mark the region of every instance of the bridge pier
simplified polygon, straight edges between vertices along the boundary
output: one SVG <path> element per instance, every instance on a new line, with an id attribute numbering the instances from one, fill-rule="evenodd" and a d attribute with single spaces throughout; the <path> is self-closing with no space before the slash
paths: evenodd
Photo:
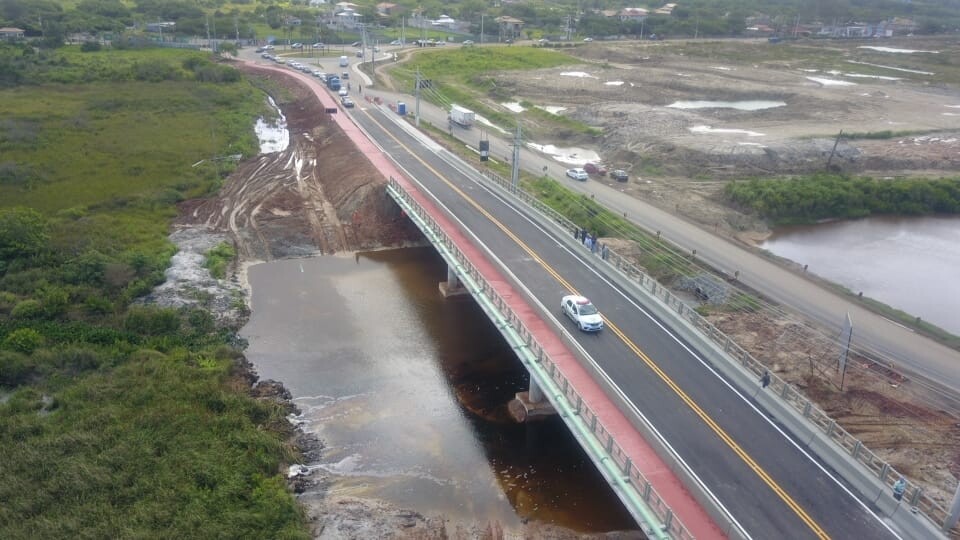
<path id="1" fill-rule="evenodd" d="M 508 410 L 512 418 L 519 423 L 541 420 L 550 416 L 557 414 L 555 409 L 549 401 L 545 400 L 542 390 L 535 380 L 531 377 L 529 384 L 529 388 L 527 392 L 520 392 L 515 395 L 515 399 L 511 400 L 508 406 Z"/>
<path id="2" fill-rule="evenodd" d="M 452 266 L 448 265 L 447 268 L 447 281 L 439 283 L 439 289 L 444 298 L 446 298 L 468 294 L 469 292 L 462 284 Z"/>

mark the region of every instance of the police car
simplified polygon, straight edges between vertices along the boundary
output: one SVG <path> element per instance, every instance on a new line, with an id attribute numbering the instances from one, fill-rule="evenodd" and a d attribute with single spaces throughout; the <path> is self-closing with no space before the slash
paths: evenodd
<path id="1" fill-rule="evenodd" d="M 575 295 L 571 295 L 562 297 L 561 304 L 561 311 L 576 324 L 580 330 L 589 332 L 602 330 L 604 326 L 603 319 L 596 307 L 586 297 Z"/>

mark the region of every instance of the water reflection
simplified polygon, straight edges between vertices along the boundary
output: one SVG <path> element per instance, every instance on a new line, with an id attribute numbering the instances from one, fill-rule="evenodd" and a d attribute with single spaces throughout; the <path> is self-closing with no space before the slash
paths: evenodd
<path id="1" fill-rule="evenodd" d="M 249 276 L 253 289 L 253 315 L 243 334 L 250 340 L 249 356 L 263 377 L 284 381 L 301 407 L 306 428 L 319 434 L 326 446 L 320 467 L 333 474 L 336 493 L 376 498 L 424 513 L 441 513 L 453 519 L 498 522 L 511 529 L 526 518 L 553 523 L 586 532 L 636 527 L 559 419 L 524 427 L 507 421 L 504 404 L 527 384 L 525 371 L 480 309 L 470 300 L 442 300 L 436 284 L 445 279 L 445 267 L 432 249 L 410 249 L 363 254 L 358 257 L 278 261 L 251 267 Z"/>
<path id="2" fill-rule="evenodd" d="M 960 302 L 960 284 L 957 280 L 957 270 L 960 266 L 960 217 L 925 217 L 920 218 L 876 218 L 779 229 L 761 246 L 775 254 L 809 266 L 810 271 L 846 287 L 929 321 L 960 336 L 960 321 L 955 314 Z"/>

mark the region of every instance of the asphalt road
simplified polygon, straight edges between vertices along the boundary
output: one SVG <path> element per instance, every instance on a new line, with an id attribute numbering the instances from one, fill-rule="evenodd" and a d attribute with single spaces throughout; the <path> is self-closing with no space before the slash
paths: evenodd
<path id="1" fill-rule="evenodd" d="M 471 180 L 395 124 L 387 113 L 361 102 L 351 115 L 406 171 L 461 221 L 516 275 L 541 303 L 559 312 L 559 298 L 573 289 L 592 298 L 612 324 L 624 332 L 623 340 L 610 329 L 598 334 L 579 334 L 567 319 L 558 318 L 638 408 L 646 414 L 696 474 L 753 538 L 895 538 L 876 515 L 848 491 L 844 484 L 780 430 L 757 409 L 751 397 L 739 394 L 678 338 L 661 327 L 660 322 L 640 308 L 640 301 L 602 278 L 583 260 L 589 253 L 567 251 L 553 235 L 536 227 L 507 203 Z M 716 424 L 712 427 L 663 377 L 667 377 Z M 663 375 L 652 369 L 629 345 L 639 347 Z M 565 285 L 547 273 L 544 264 L 563 276 Z M 521 238 L 519 244 L 506 235 L 501 226 Z M 495 223 L 478 211 L 478 206 L 494 216 Z"/>
<path id="2" fill-rule="evenodd" d="M 577 182 L 566 177 L 564 172 L 568 167 L 533 151 L 522 149 L 521 166 L 530 173 L 537 175 L 547 174 L 574 191 L 592 196 L 596 201 L 649 231 L 661 231 L 663 237 L 686 251 L 696 250 L 698 258 L 731 275 L 738 270 L 741 282 L 778 303 L 823 325 L 830 334 L 839 336 L 846 314 L 850 314 L 854 327 L 852 348 L 870 353 L 880 360 L 891 361 L 902 368 L 945 388 L 956 399 L 960 399 L 960 352 L 940 344 L 865 308 L 803 276 L 776 264 L 739 245 L 706 231 L 694 224 L 635 198 L 629 197 L 608 186 L 593 181 Z M 472 148 L 477 149 L 482 135 L 490 140 L 491 158 L 507 162 L 512 153 L 511 136 L 479 123 L 469 130 L 453 125 L 450 133 Z M 448 125 L 446 111 L 422 100 L 420 107 L 421 119 L 443 129 Z M 387 102 L 405 101 L 409 112 L 413 110 L 414 97 L 379 91 L 365 86 L 365 94 L 380 96 Z"/>

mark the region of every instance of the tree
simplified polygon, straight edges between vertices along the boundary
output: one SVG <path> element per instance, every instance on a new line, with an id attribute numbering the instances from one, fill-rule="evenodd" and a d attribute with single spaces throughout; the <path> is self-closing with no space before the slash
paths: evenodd
<path id="1" fill-rule="evenodd" d="M 38 211 L 23 206 L 6 209 L 0 210 L 0 262 L 7 261 L 22 257 L 29 257 L 37 254 L 44 249 L 49 239 L 47 221 Z"/>

